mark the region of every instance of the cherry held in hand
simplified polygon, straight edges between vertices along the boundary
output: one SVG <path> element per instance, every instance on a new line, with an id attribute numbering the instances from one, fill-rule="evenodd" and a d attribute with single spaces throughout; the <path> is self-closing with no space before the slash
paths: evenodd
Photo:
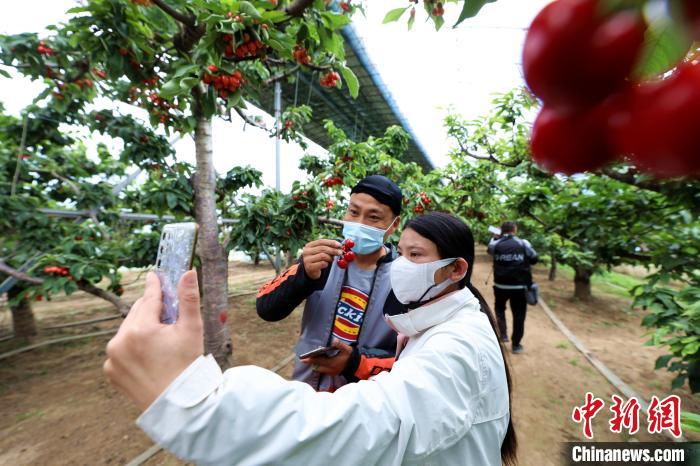
<path id="1" fill-rule="evenodd" d="M 339 260 L 338 261 L 338 265 L 341 269 L 345 269 L 349 263 L 355 260 L 356 254 L 351 250 L 355 244 L 352 239 L 348 238 L 342 242 L 342 249 L 343 251 Z"/>

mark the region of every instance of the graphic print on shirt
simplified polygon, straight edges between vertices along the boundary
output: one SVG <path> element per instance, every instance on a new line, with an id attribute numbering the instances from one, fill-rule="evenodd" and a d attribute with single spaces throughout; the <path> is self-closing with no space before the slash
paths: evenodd
<path id="1" fill-rule="evenodd" d="M 349 286 L 344 286 L 341 291 L 341 295 L 337 307 L 333 330 L 333 336 L 348 344 L 354 344 L 357 340 L 367 306 L 368 300 L 368 295 L 357 289 Z"/>

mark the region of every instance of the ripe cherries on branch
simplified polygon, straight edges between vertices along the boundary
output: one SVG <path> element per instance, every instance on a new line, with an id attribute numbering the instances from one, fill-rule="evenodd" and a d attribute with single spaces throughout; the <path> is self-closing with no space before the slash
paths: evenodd
<path id="1" fill-rule="evenodd" d="M 700 118 L 700 65 L 687 63 L 682 65 L 669 77 L 661 81 L 635 86 L 627 96 L 628 102 L 626 111 L 613 121 L 616 147 L 620 153 L 628 154 L 637 166 L 662 178 L 682 176 L 700 172 L 700 140 L 698 129 Z"/>
<path id="2" fill-rule="evenodd" d="M 601 0 L 559 0 L 549 4 L 536 17 L 529 29 L 523 49 L 523 65 L 525 78 L 531 90 L 548 104 L 561 106 L 593 104 L 605 98 L 622 86 L 635 65 L 644 41 L 645 24 L 639 14 L 631 11 L 622 11 L 603 17 Z"/>

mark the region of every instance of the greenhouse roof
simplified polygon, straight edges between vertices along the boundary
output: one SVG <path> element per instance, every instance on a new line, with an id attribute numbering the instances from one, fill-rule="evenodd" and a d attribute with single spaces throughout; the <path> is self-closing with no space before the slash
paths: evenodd
<path id="1" fill-rule="evenodd" d="M 323 120 L 330 119 L 352 139 L 356 141 L 363 141 L 369 136 L 382 136 L 387 128 L 393 125 L 401 126 L 410 136 L 409 146 L 403 160 L 416 162 L 426 169 L 432 168 L 433 164 L 425 150 L 417 139 L 407 119 L 403 116 L 389 90 L 382 80 L 378 71 L 371 62 L 361 41 L 352 26 L 347 26 L 341 31 L 345 40 L 346 62 L 356 75 L 360 84 L 358 99 L 353 99 L 344 85 L 342 89 L 327 89 L 320 86 L 317 72 L 298 72 L 296 82 L 282 82 L 282 106 L 307 104 L 313 108 L 313 120 L 304 127 L 304 133 L 311 140 L 323 147 L 327 147 L 332 143 L 323 126 Z M 273 93 L 269 93 L 262 99 L 262 106 L 269 114 L 274 114 Z"/>

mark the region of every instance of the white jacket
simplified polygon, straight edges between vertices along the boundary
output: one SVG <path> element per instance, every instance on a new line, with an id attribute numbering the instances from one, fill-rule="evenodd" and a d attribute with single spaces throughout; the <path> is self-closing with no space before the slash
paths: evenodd
<path id="1" fill-rule="evenodd" d="M 503 360 L 496 337 L 485 315 L 479 311 L 479 302 L 468 289 L 463 289 L 405 314 L 387 318 L 396 329 L 411 338 L 390 372 L 384 372 L 369 380 L 343 386 L 334 393 L 316 392 L 306 383 L 286 380 L 272 372 L 255 366 L 243 366 L 229 369 L 223 375 L 212 356 L 200 357 L 183 372 L 137 420 L 138 425 L 155 441 L 180 457 L 202 464 L 221 465 L 400 465 L 500 465 L 500 447 L 505 435 L 509 419 L 508 393 Z"/>

